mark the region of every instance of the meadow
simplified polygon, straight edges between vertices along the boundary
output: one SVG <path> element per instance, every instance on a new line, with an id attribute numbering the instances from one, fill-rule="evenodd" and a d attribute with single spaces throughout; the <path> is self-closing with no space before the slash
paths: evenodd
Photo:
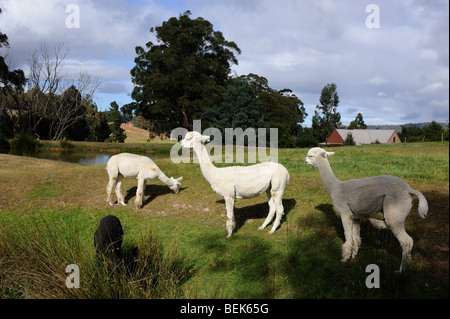
<path id="1" fill-rule="evenodd" d="M 174 163 L 168 158 L 157 157 L 153 161 L 170 177 L 183 177 L 181 192 L 177 195 L 156 179 L 147 183 L 144 207 L 137 212 L 133 204 L 137 184 L 135 179 L 125 179 L 122 187 L 128 206 L 110 206 L 105 202 L 108 177 L 104 165 L 86 166 L 10 155 L 0 154 L 0 298 L 274 298 L 278 299 L 329 298 L 448 298 L 449 290 L 449 147 L 448 143 L 418 143 L 394 145 L 373 145 L 333 148 L 336 153 L 329 160 L 336 176 L 342 180 L 385 174 L 398 176 L 425 195 L 429 204 L 429 214 L 424 221 L 417 214 L 417 198 L 404 226 L 414 241 L 411 269 L 401 274 L 397 273 L 401 257 L 400 245 L 390 231 L 374 229 L 367 220 L 361 223 L 362 246 L 357 258 L 347 263 L 340 262 L 343 237 L 342 224 L 322 183 L 318 170 L 303 163 L 308 149 L 279 149 L 279 160 L 290 172 L 290 181 L 283 198 L 285 213 L 280 228 L 272 235 L 257 230 L 269 211 L 265 194 L 255 198 L 235 201 L 236 228 L 232 238 L 226 239 L 224 202 L 211 188 L 196 163 Z M 102 217 L 112 214 L 120 219 L 124 229 L 123 252 L 128 256 L 138 247 L 139 253 L 137 270 L 131 274 L 113 276 L 97 263 L 93 242 L 94 233 Z M 80 289 L 68 289 L 65 284 L 66 276 L 65 269 L 68 264 L 78 264 L 81 272 Z M 377 264 L 380 270 L 380 288 L 369 289 L 366 285 L 366 266 Z"/>

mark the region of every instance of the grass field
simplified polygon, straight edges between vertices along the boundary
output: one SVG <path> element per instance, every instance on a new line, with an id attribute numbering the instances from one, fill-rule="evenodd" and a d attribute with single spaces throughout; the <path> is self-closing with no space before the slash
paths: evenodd
<path id="1" fill-rule="evenodd" d="M 318 170 L 303 163 L 307 149 L 279 149 L 279 161 L 289 170 L 290 178 L 283 200 L 285 216 L 279 229 L 272 235 L 257 230 L 269 211 L 265 194 L 256 198 L 236 201 L 236 230 L 231 239 L 226 239 L 224 202 L 211 188 L 201 174 L 198 164 L 190 163 L 173 164 L 168 158 L 156 158 L 155 163 L 170 177 L 184 176 L 180 193 L 175 194 L 159 181 L 149 181 L 145 191 L 145 205 L 137 212 L 133 204 L 137 184 L 135 179 L 125 179 L 122 190 L 128 202 L 128 207 L 110 206 L 105 203 L 108 177 L 104 166 L 86 166 L 0 154 L 0 298 L 386 298 L 448 298 L 449 290 L 449 143 L 418 143 L 394 145 L 373 145 L 336 148 L 330 163 L 336 176 L 342 180 L 385 174 L 398 176 L 423 193 L 429 202 L 429 215 L 424 221 L 417 215 L 417 200 L 406 222 L 406 230 L 414 240 L 412 269 L 402 274 L 396 273 L 400 265 L 401 248 L 390 231 L 374 229 L 366 220 L 361 225 L 362 246 L 357 258 L 348 263 L 340 263 L 343 234 L 341 222 L 321 181 Z M 119 217 L 124 228 L 123 252 L 128 255 L 136 246 L 140 252 L 138 272 L 130 277 L 113 277 L 97 266 L 93 244 L 93 235 L 102 217 L 110 214 Z M 80 289 L 67 289 L 65 285 L 65 266 L 76 263 L 81 269 Z M 366 288 L 366 267 L 371 263 L 380 267 L 380 289 Z"/>

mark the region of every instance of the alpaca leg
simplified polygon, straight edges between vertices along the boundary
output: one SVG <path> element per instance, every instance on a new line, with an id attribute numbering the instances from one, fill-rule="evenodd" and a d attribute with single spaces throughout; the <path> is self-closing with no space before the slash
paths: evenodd
<path id="1" fill-rule="evenodd" d="M 351 255 L 352 253 L 352 258 L 353 260 L 356 256 L 359 250 L 361 244 L 360 229 L 360 223 L 361 223 L 360 219 L 353 219 L 352 236 L 352 241 L 353 239 L 352 246 L 352 250 Z"/>
<path id="2" fill-rule="evenodd" d="M 400 243 L 402 250 L 402 259 L 399 271 L 400 272 L 408 267 L 411 263 L 411 253 L 413 245 L 413 239 L 406 233 L 405 229 L 402 229 L 399 233 L 395 234 Z"/>
<path id="3" fill-rule="evenodd" d="M 121 192 L 121 187 L 122 181 L 124 177 L 122 174 L 119 174 L 117 178 L 117 180 L 115 188 L 115 192 L 118 200 L 118 204 L 120 204 L 124 206 L 126 206 L 125 201 L 124 203 L 124 198 Z"/>
<path id="4" fill-rule="evenodd" d="M 402 258 L 399 273 L 411 264 L 411 253 L 413 246 L 413 239 L 406 233 L 404 225 L 405 220 L 411 209 L 412 205 L 412 201 L 410 195 L 406 194 L 403 199 L 399 196 L 391 197 L 386 197 L 383 208 L 384 212 L 385 222 L 387 226 L 393 233 L 399 242 L 402 249 Z"/>
<path id="5" fill-rule="evenodd" d="M 267 192 L 267 194 L 269 207 L 269 211 L 268 215 L 265 220 L 263 224 L 257 229 L 259 230 L 263 230 L 272 220 L 275 214 L 276 210 L 276 205 L 274 199 L 271 194 L 269 189 Z"/>
<path id="6" fill-rule="evenodd" d="M 284 209 L 282 203 L 282 194 L 278 193 L 276 193 L 271 197 L 275 199 L 274 200 L 276 207 L 276 216 L 275 221 L 273 225 L 271 231 L 270 229 L 269 234 L 273 234 L 280 224 L 282 216 L 284 215 Z"/>
<path id="7" fill-rule="evenodd" d="M 136 209 L 138 210 L 142 207 L 143 203 L 143 195 L 145 187 L 145 180 L 143 179 L 138 179 L 138 184 L 136 193 L 135 204 Z"/>
<path id="8" fill-rule="evenodd" d="M 226 237 L 229 238 L 232 236 L 232 232 L 234 228 L 235 224 L 234 209 L 234 199 L 232 198 L 225 198 L 226 210 L 227 217 L 226 228 L 228 233 Z"/>
<path id="9" fill-rule="evenodd" d="M 113 205 L 112 196 L 111 197 L 114 186 L 116 184 L 117 176 L 110 176 L 109 181 L 107 187 L 107 197 L 106 201 L 111 205 Z"/>
<path id="10" fill-rule="evenodd" d="M 387 227 L 386 223 L 382 220 L 380 220 L 372 218 L 368 218 L 369 222 L 377 229 L 386 229 Z"/>
<path id="11" fill-rule="evenodd" d="M 353 243 L 352 236 L 352 231 L 353 221 L 352 216 L 346 215 L 341 215 L 342 224 L 344 229 L 345 241 L 342 247 L 342 257 L 341 262 L 346 262 L 350 260 L 352 252 L 352 247 Z"/>
<path id="12" fill-rule="evenodd" d="M 404 225 L 405 224 L 398 224 L 396 225 L 388 225 L 399 242 L 402 249 L 402 258 L 400 267 L 399 271 L 400 273 L 405 269 L 411 264 L 411 253 L 413 246 L 413 239 L 409 236 L 405 230 Z"/>

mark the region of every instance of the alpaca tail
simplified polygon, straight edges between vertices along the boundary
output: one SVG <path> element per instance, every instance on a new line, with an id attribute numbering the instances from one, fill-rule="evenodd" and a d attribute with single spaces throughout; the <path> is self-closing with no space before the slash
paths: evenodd
<path id="1" fill-rule="evenodd" d="M 422 193 L 413 189 L 410 189 L 409 193 L 418 197 L 419 201 L 418 212 L 419 216 L 424 219 L 427 216 L 428 212 L 428 203 L 426 199 Z"/>

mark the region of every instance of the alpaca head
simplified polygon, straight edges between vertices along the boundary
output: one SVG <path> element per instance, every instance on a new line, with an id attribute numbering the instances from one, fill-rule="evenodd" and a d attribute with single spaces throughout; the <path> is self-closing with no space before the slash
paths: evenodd
<path id="1" fill-rule="evenodd" d="M 321 148 L 315 147 L 317 148 L 312 148 L 308 151 L 307 156 L 304 161 L 309 165 L 316 167 L 318 167 L 317 161 L 321 159 L 325 159 L 329 156 L 334 155 L 334 152 L 328 152 Z"/>
<path id="2" fill-rule="evenodd" d="M 198 132 L 194 131 L 186 133 L 186 134 L 183 140 L 180 141 L 181 146 L 187 148 L 193 148 L 195 143 L 200 143 L 204 144 L 210 140 L 210 136 L 202 135 Z"/>
<path id="3" fill-rule="evenodd" d="M 171 176 L 170 180 L 172 184 L 168 187 L 175 193 L 179 193 L 179 191 L 181 184 L 180 182 L 183 180 L 183 177 L 178 177 L 180 178 L 175 179 L 172 177 Z"/>

